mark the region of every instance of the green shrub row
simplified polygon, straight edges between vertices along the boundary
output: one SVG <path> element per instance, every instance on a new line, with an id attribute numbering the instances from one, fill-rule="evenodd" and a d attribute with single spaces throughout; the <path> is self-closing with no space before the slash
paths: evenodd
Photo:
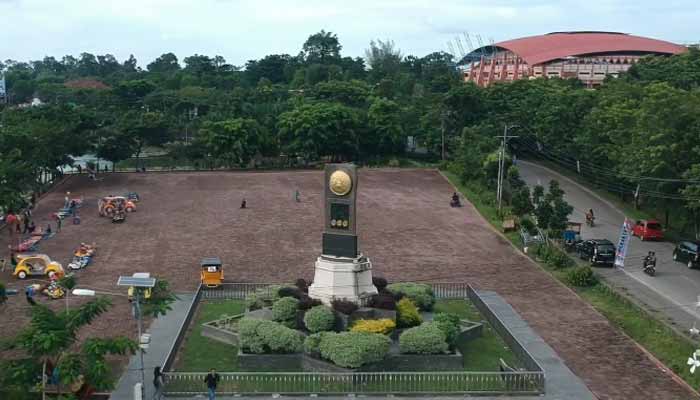
<path id="1" fill-rule="evenodd" d="M 542 244 L 535 247 L 534 254 L 544 263 L 554 269 L 561 269 L 571 267 L 575 265 L 574 260 L 570 256 L 560 249 L 555 246 Z"/>
<path id="2" fill-rule="evenodd" d="M 407 296 L 397 303 L 397 326 L 400 328 L 408 328 L 422 324 L 422 318 L 416 305 Z"/>
<path id="3" fill-rule="evenodd" d="M 401 334 L 399 340 L 400 352 L 408 354 L 442 354 L 448 351 L 448 346 L 447 339 L 445 334 L 436 323 L 427 323 L 408 329 Z"/>
<path id="4" fill-rule="evenodd" d="M 259 354 L 272 353 L 297 353 L 302 351 L 303 347 L 303 337 L 300 332 L 273 321 L 249 318 L 244 317 L 238 322 L 239 343 L 242 350 L 247 353 Z"/>
<path id="5" fill-rule="evenodd" d="M 297 328 L 297 312 L 300 301 L 293 297 L 283 297 L 276 301 L 275 301 L 272 307 L 272 319 L 290 328 Z"/>
<path id="6" fill-rule="evenodd" d="M 569 270 L 566 276 L 566 280 L 569 285 L 577 287 L 589 287 L 594 286 L 598 283 L 598 279 L 594 272 L 590 266 L 580 266 L 573 269 Z"/>
<path id="7" fill-rule="evenodd" d="M 387 286 L 387 290 L 396 295 L 402 295 L 412 300 L 417 307 L 423 311 L 431 311 L 435 301 L 435 297 L 431 287 L 426 284 L 404 282 L 406 283 L 395 283 Z"/>
<path id="8" fill-rule="evenodd" d="M 390 339 L 384 335 L 364 332 L 344 332 L 340 333 L 326 332 L 320 336 L 318 347 L 321 356 L 339 366 L 347 368 L 357 368 L 363 365 L 380 361 L 385 358 L 389 351 L 390 345 Z M 307 347 L 314 348 L 313 343 Z"/>
<path id="9" fill-rule="evenodd" d="M 335 315 L 332 309 L 324 305 L 320 305 L 312 308 L 305 313 L 304 318 L 304 323 L 306 327 L 310 332 L 314 333 L 333 330 L 335 323 Z"/>

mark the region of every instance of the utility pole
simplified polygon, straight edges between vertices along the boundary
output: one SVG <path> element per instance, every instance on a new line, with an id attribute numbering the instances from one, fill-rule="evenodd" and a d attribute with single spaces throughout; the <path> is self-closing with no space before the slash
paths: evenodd
<path id="1" fill-rule="evenodd" d="M 141 399 L 145 399 L 145 390 L 144 386 L 145 382 L 144 363 L 144 358 L 143 356 L 144 352 L 142 346 L 142 327 L 141 310 L 140 301 L 141 289 L 134 287 L 135 296 L 135 301 L 134 306 L 135 318 L 137 319 L 138 333 L 138 337 L 140 360 L 141 387 Z"/>
<path id="2" fill-rule="evenodd" d="M 500 214 L 502 202 L 503 185 L 503 181 L 505 174 L 504 168 L 505 164 L 506 147 L 508 139 L 512 138 L 516 138 L 520 136 L 508 136 L 508 130 L 514 128 L 518 127 L 518 125 L 514 125 L 508 126 L 506 123 L 504 126 L 504 131 L 502 136 L 497 136 L 501 138 L 501 147 L 499 151 L 498 170 L 497 185 L 497 192 L 498 210 Z"/>

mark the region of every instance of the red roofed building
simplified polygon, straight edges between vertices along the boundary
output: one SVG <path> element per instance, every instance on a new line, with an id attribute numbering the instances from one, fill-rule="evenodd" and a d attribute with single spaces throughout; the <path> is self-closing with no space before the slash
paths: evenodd
<path id="1" fill-rule="evenodd" d="M 577 78 L 590 87 L 600 86 L 607 75 L 616 77 L 619 73 L 627 70 L 642 57 L 649 55 L 668 55 L 677 54 L 687 51 L 686 47 L 664 41 L 614 32 L 557 32 L 505 41 L 476 49 L 464 57 L 460 63 L 463 67 L 464 80 L 474 82 L 480 86 L 486 86 L 497 81 L 511 81 L 519 79 L 532 79 L 540 77 Z"/>

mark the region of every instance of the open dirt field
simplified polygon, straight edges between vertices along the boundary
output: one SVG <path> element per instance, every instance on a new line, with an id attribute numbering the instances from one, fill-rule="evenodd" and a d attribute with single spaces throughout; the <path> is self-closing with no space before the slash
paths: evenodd
<path id="1" fill-rule="evenodd" d="M 82 224 L 77 226 L 65 224 L 62 232 L 42 244 L 40 250 L 66 265 L 74 247 L 81 242 L 96 242 L 99 249 L 93 265 L 77 273 L 80 286 L 116 291 L 117 276 L 143 271 L 168 279 L 177 291 L 193 291 L 198 282 L 198 261 L 204 256 L 217 255 L 224 261 L 227 280 L 258 282 L 278 282 L 313 277 L 313 263 L 320 252 L 322 207 L 322 172 L 230 173 L 221 172 L 181 173 L 114 174 L 99 182 L 89 181 L 86 176 L 74 177 L 41 200 L 34 216 L 45 227 L 50 212 L 56 211 L 62 204 L 65 190 L 84 196 L 87 204 L 81 209 Z M 609 325 L 606 319 L 511 247 L 509 243 L 493 231 L 471 206 L 455 209 L 448 206 L 453 189 L 438 172 L 423 170 L 361 170 L 358 215 L 361 248 L 373 261 L 375 274 L 396 281 L 416 280 L 469 283 L 478 288 L 498 291 L 566 361 L 568 366 L 602 399 L 692 399 L 694 395 L 657 368 L 632 341 Z M 97 217 L 97 198 L 111 194 L 123 194 L 127 191 L 136 191 L 143 197 L 138 210 L 121 225 L 112 225 L 108 219 Z M 125 299 L 115 301 L 114 310 L 91 325 L 86 335 L 131 335 L 136 330 Z M 0 308 L 0 336 L 5 337 L 16 332 L 26 323 L 29 307 L 20 295 Z M 0 276 L 11 287 L 19 288 L 21 284 L 5 270 Z M 293 193 L 297 187 L 301 193 L 302 203 L 294 202 Z M 0 243 L 5 249 L 8 236 L 3 230 Z M 243 197 L 250 208 L 238 209 Z M 64 306 L 61 301 L 53 303 L 53 307 Z"/>

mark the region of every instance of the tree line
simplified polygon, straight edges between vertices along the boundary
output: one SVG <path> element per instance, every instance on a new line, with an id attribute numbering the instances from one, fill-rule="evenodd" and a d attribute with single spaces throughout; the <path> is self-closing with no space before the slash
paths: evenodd
<path id="1" fill-rule="evenodd" d="M 403 54 L 392 41 L 372 40 L 363 58 L 344 56 L 338 36 L 325 30 L 309 36 L 297 55 L 272 54 L 236 67 L 220 56 L 193 55 L 180 60 L 174 53 L 165 53 L 141 69 L 133 56 L 121 63 L 110 55 L 83 54 L 28 62 L 7 61 L 1 64 L 12 100 L 0 112 L 0 181 L 0 205 L 16 204 L 18 195 L 34 185 L 38 174 L 71 162 L 69 156 L 91 152 L 111 162 L 139 155 L 147 146 L 164 147 L 175 158 L 209 163 L 211 167 L 246 167 L 256 158 L 284 155 L 308 161 L 323 159 L 365 161 L 405 156 L 407 137 L 413 137 L 431 156 L 440 157 L 444 145 L 447 158 L 466 180 L 478 180 L 489 185 L 495 182 L 494 161 L 504 125 L 516 125 L 519 138 L 509 141 L 512 155 L 541 157 L 573 170 L 629 197 L 636 193 L 638 201 L 658 209 L 683 210 L 683 224 L 697 224 L 700 207 L 700 51 L 693 49 L 672 57 L 646 57 L 618 79 L 609 78 L 599 90 L 585 89 L 578 80 L 538 79 L 494 84 L 484 89 L 463 82 L 452 55 L 440 51 L 421 57 Z M 39 107 L 17 107 L 36 96 L 45 104 Z M 507 189 L 506 200 L 509 204 L 515 192 Z"/>

